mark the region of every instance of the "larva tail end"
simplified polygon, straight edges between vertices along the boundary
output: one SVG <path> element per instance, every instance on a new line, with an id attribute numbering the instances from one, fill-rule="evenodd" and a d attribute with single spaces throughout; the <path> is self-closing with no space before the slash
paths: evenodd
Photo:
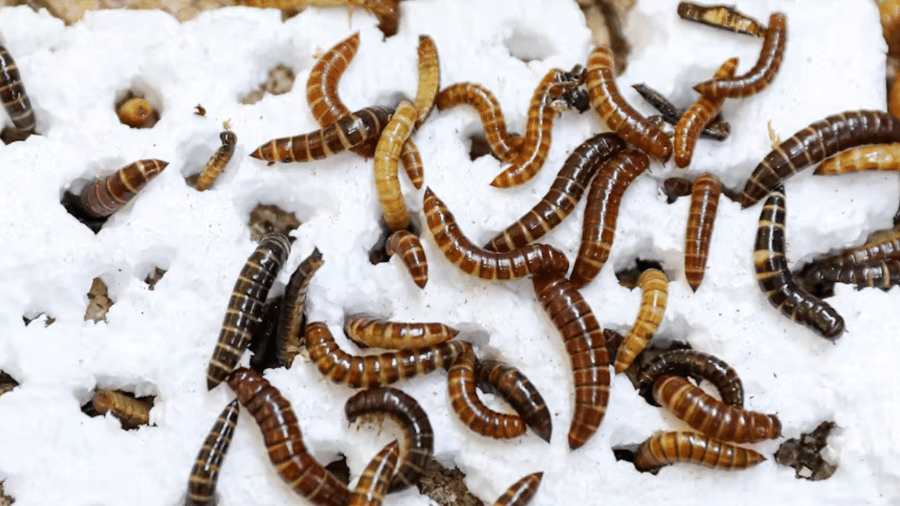
<path id="1" fill-rule="evenodd" d="M 213 377 L 213 376 L 208 374 L 207 377 L 207 387 L 208 391 L 210 391 L 220 384 L 222 381 L 222 379 Z"/>
<path id="2" fill-rule="evenodd" d="M 427 283 L 428 279 L 427 275 L 419 278 L 414 278 L 414 282 L 420 289 L 424 289 Z"/>
<path id="3" fill-rule="evenodd" d="M 549 444 L 551 441 L 552 431 L 552 427 L 549 423 L 544 427 L 530 427 L 535 434 L 540 438 Z"/>
<path id="4" fill-rule="evenodd" d="M 675 164 L 677 168 L 682 169 L 687 168 L 690 164 L 691 160 L 691 156 L 685 153 L 677 153 L 675 156 Z"/>
<path id="5" fill-rule="evenodd" d="M 695 279 L 688 280 L 688 283 L 694 293 L 696 293 L 696 292 L 700 285 L 702 281 L 702 277 L 701 279 L 693 280 Z"/>
<path id="6" fill-rule="evenodd" d="M 515 183 L 511 181 L 509 177 L 505 176 L 505 170 L 504 172 L 495 177 L 490 184 L 492 186 L 496 188 L 506 188 L 514 186 L 520 183 Z"/>
<path id="7" fill-rule="evenodd" d="M 710 99 L 719 98 L 712 95 L 715 87 L 713 79 L 699 83 L 692 88 L 702 96 Z"/>
<path id="8" fill-rule="evenodd" d="M 266 145 L 260 145 L 256 150 L 252 152 L 249 156 L 257 159 L 271 162 L 272 160 L 266 156 L 265 149 L 264 149 Z"/>

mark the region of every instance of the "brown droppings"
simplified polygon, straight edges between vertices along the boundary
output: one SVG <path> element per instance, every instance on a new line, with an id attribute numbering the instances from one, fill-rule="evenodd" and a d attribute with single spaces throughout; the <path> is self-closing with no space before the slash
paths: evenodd
<path id="1" fill-rule="evenodd" d="M 795 468 L 797 479 L 803 478 L 812 481 L 824 480 L 832 476 L 836 470 L 838 466 L 828 462 L 821 456 L 821 452 L 827 445 L 827 438 L 836 424 L 831 421 L 823 421 L 812 433 L 803 433 L 799 439 L 791 438 L 782 444 L 774 456 L 779 464 Z"/>
<path id="2" fill-rule="evenodd" d="M 426 463 L 423 475 L 417 485 L 420 493 L 427 496 L 436 503 L 442 506 L 484 506 L 483 502 L 469 491 L 464 481 L 465 474 L 457 468 L 450 470 L 433 458 Z"/>
<path id="3" fill-rule="evenodd" d="M 263 83 L 261 83 L 259 89 L 252 91 L 240 99 L 240 103 L 248 105 L 257 103 L 263 98 L 266 93 L 273 95 L 278 95 L 286 93 L 292 89 L 296 77 L 293 69 L 283 64 L 279 64 L 269 70 L 267 78 Z"/>
<path id="4" fill-rule="evenodd" d="M 298 228 L 301 224 L 294 213 L 286 211 L 275 205 L 266 205 L 260 204 L 251 211 L 248 224 L 250 228 L 251 238 L 254 241 L 258 241 L 265 235 L 269 233 L 279 233 L 288 237 L 290 232 Z"/>
<path id="5" fill-rule="evenodd" d="M 97 322 L 102 321 L 106 322 L 106 314 L 111 306 L 114 302 L 109 298 L 107 285 L 98 277 L 93 279 L 92 284 L 87 295 L 89 300 L 85 315 L 83 320 Z"/>

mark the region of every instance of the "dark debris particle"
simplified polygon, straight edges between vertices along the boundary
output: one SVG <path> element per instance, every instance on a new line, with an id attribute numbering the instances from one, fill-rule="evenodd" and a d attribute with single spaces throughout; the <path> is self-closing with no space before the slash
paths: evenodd
<path id="1" fill-rule="evenodd" d="M 484 506 L 484 503 L 470 492 L 464 482 L 465 474 L 456 468 L 451 470 L 443 466 L 436 459 L 429 459 L 425 466 L 423 474 L 417 486 L 421 494 L 428 496 L 434 502 L 442 506 Z"/>
<path id="2" fill-rule="evenodd" d="M 239 100 L 243 104 L 254 104 L 262 100 L 266 93 L 273 95 L 279 95 L 289 92 L 293 87 L 296 76 L 293 69 L 283 64 L 278 64 L 269 71 L 267 78 L 260 86 L 260 88 L 249 93 Z"/>
<path id="3" fill-rule="evenodd" d="M 347 464 L 346 455 L 340 454 L 338 458 L 325 466 L 325 469 L 329 471 L 340 481 L 346 485 L 349 483 L 350 477 L 350 470 Z"/>
<path id="4" fill-rule="evenodd" d="M 835 426 L 834 422 L 824 420 L 813 432 L 801 434 L 800 439 L 794 438 L 788 440 L 783 443 L 775 454 L 775 460 L 780 464 L 794 468 L 798 479 L 802 478 L 812 481 L 824 480 L 832 476 L 837 469 L 837 465 L 829 463 L 821 456 L 821 452 L 827 445 L 827 437 Z"/>
<path id="5" fill-rule="evenodd" d="M 653 260 L 636 259 L 634 267 L 623 269 L 615 273 L 620 285 L 631 290 L 637 286 L 637 281 L 643 271 L 652 268 L 665 272 L 662 265 L 659 261 Z"/>
<path id="6" fill-rule="evenodd" d="M 276 232 L 289 237 L 290 232 L 298 228 L 301 224 L 294 213 L 286 211 L 275 205 L 263 205 L 261 204 L 252 210 L 249 217 L 249 224 L 252 241 L 259 241 L 265 234 Z"/>
<path id="7" fill-rule="evenodd" d="M 149 274 L 143 281 L 148 285 L 148 289 L 152 291 L 155 289 L 155 286 L 162 278 L 167 271 L 158 267 L 155 267 L 152 273 Z"/>
<path id="8" fill-rule="evenodd" d="M 89 300 L 84 319 L 86 321 L 106 321 L 106 315 L 113 302 L 109 297 L 107 285 L 98 277 L 93 279 L 91 287 L 87 295 Z"/>

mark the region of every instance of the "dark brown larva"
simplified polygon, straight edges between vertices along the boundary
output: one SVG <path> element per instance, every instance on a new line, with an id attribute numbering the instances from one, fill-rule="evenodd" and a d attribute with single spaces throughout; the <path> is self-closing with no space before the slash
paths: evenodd
<path id="1" fill-rule="evenodd" d="M 366 356 L 352 356 L 338 348 L 329 329 L 324 322 L 311 322 L 306 327 L 306 339 L 310 358 L 323 375 L 336 383 L 341 383 L 352 388 L 367 388 L 390 384 L 400 380 L 431 372 L 439 368 L 447 369 L 463 353 L 472 346 L 468 343 L 461 341 L 450 341 L 436 345 Z"/>
<path id="2" fill-rule="evenodd" d="M 215 422 L 200 450 L 190 475 L 187 495 L 184 506 L 212 506 L 216 505 L 215 491 L 219 470 L 230 445 L 232 436 L 238 419 L 239 409 L 237 398 L 225 407 Z"/>
<path id="3" fill-rule="evenodd" d="M 813 269 L 805 278 L 812 282 L 831 286 L 835 283 L 852 284 L 858 289 L 873 287 L 888 290 L 892 287 L 900 284 L 900 260 L 890 259 L 892 260 L 879 260 L 845 266 L 827 265 Z"/>
<path id="4" fill-rule="evenodd" d="M 754 66 L 745 74 L 731 78 L 717 78 L 697 84 L 694 89 L 702 95 L 710 99 L 715 99 L 723 97 L 741 97 L 755 94 L 763 90 L 776 76 L 783 60 L 787 37 L 787 18 L 783 13 L 775 13 L 771 14 L 759 58 Z"/>
<path id="5" fill-rule="evenodd" d="M 743 14 L 731 6 L 721 5 L 703 6 L 689 2 L 679 2 L 677 12 L 680 18 L 739 33 L 760 37 L 764 36 L 766 29 L 757 20 Z"/>
<path id="6" fill-rule="evenodd" d="M 347 505 L 348 506 L 380 506 L 387 492 L 399 458 L 399 444 L 394 440 L 382 449 L 363 471 Z"/>
<path id="7" fill-rule="evenodd" d="M 776 415 L 767 415 L 727 405 L 707 394 L 701 389 L 693 385 L 683 377 L 671 375 L 663 375 L 656 380 L 653 389 L 653 399 L 693 428 L 707 435 L 725 441 L 740 443 L 753 443 L 764 440 L 778 438 L 781 434 L 781 424 Z"/>
<path id="8" fill-rule="evenodd" d="M 635 454 L 634 459 L 635 467 L 641 471 L 655 471 L 664 466 L 680 462 L 692 463 L 715 469 L 735 470 L 751 467 L 767 459 L 756 451 L 735 446 L 698 433 L 678 431 L 674 432 L 659 433 L 644 441 Z"/>
<path id="9" fill-rule="evenodd" d="M 677 108 L 664 96 L 654 89 L 642 83 L 631 85 L 642 97 L 642 98 L 659 111 L 660 115 L 656 117 L 672 125 L 676 125 L 679 120 L 687 110 Z M 730 134 L 730 124 L 723 120 L 717 120 L 715 119 L 701 130 L 700 136 L 721 141 L 727 139 Z M 653 122 L 653 115 L 649 119 Z"/>
<path id="10" fill-rule="evenodd" d="M 844 331 L 844 320 L 830 305 L 799 288 L 794 281 L 784 254 L 785 246 L 785 221 L 786 211 L 784 189 L 780 187 L 771 192 L 761 211 L 753 256 L 758 284 L 770 303 L 785 316 L 806 326 L 823 337 L 835 341 Z"/>
<path id="11" fill-rule="evenodd" d="M 306 88 L 307 100 L 313 116 L 320 125 L 324 127 L 333 124 L 350 113 L 349 109 L 344 105 L 340 98 L 338 89 L 340 79 L 354 57 L 359 47 L 360 41 L 359 33 L 358 32 L 339 42 L 322 55 L 311 69 Z"/>
<path id="12" fill-rule="evenodd" d="M 900 224 L 891 228 L 876 231 L 869 235 L 863 245 L 848 248 L 838 253 L 821 258 L 816 260 L 816 264 L 822 266 L 826 265 L 847 266 L 878 260 L 896 259 L 900 260 Z"/>
<path id="13" fill-rule="evenodd" d="M 684 168 L 690 165 L 695 145 L 702 129 L 714 119 L 724 103 L 726 97 L 714 98 L 709 98 L 701 95 L 697 102 L 690 106 L 681 117 L 676 125 L 673 143 L 675 154 L 675 163 L 677 167 Z M 715 79 L 723 79 L 733 77 L 738 64 L 738 58 L 731 58 L 721 65 L 714 75 Z"/>
<path id="14" fill-rule="evenodd" d="M 552 431 L 552 422 L 548 407 L 540 394 L 527 377 L 514 367 L 506 363 L 495 360 L 478 360 L 475 367 L 475 374 L 477 386 L 483 391 L 501 396 L 522 418 L 526 425 L 534 431 L 537 436 L 550 443 Z"/>
<path id="15" fill-rule="evenodd" d="M 529 503 L 536 493 L 542 479 L 543 473 L 539 472 L 525 476 L 508 488 L 501 497 L 494 502 L 493 506 L 524 506 Z"/>
<path id="16" fill-rule="evenodd" d="M 658 377 L 665 374 L 671 374 L 701 378 L 711 382 L 715 385 L 724 403 L 739 408 L 743 406 L 744 394 L 742 383 L 735 370 L 729 365 L 715 356 L 697 350 L 685 349 L 666 351 L 656 356 L 641 368 L 638 379 L 642 389 L 651 389 Z"/>
<path id="17" fill-rule="evenodd" d="M 232 292 L 217 344 L 210 360 L 207 372 L 207 384 L 209 391 L 224 380 L 237 364 L 251 340 L 253 328 L 257 323 L 264 306 L 265 300 L 278 272 L 290 253 L 290 240 L 284 235 L 275 233 L 264 236 L 241 270 Z"/>
<path id="18" fill-rule="evenodd" d="M 6 48 L 0 43 L 0 100 L 11 119 L 16 129 L 27 134 L 34 133 L 36 123 L 34 113 L 28 96 L 22 83 L 20 75 L 16 64 Z"/>
<path id="19" fill-rule="evenodd" d="M 417 49 L 418 55 L 418 67 L 419 77 L 417 93 L 414 104 L 419 116 L 415 123 L 415 128 L 419 128 L 428 116 L 434 106 L 440 85 L 440 68 L 437 50 L 433 39 L 426 35 L 420 35 Z"/>
<path id="20" fill-rule="evenodd" d="M 239 368 L 229 375 L 228 384 L 235 392 L 241 404 L 248 409 L 260 428 L 272 464 L 281 477 L 293 490 L 313 503 L 326 506 L 345 506 L 350 494 L 346 486 L 320 464 L 307 452 L 297 420 L 289 402 L 282 396 L 278 390 L 259 374 L 246 368 Z"/>
<path id="21" fill-rule="evenodd" d="M 398 159 L 403 145 L 413 131 L 417 113 L 413 105 L 403 100 L 379 137 L 374 157 L 374 179 L 385 222 L 389 230 L 394 231 L 407 229 L 409 225 L 409 218 L 408 213 L 401 189 L 398 176 Z"/>
<path id="22" fill-rule="evenodd" d="M 216 152 L 207 163 L 204 169 L 200 175 L 195 186 L 198 191 L 204 191 L 211 186 L 223 170 L 230 160 L 235 150 L 237 139 L 236 135 L 230 130 L 226 130 L 220 133 L 220 139 L 222 144 Z"/>
<path id="23" fill-rule="evenodd" d="M 448 379 L 448 393 L 453 409 L 461 421 L 473 431 L 484 436 L 499 439 L 509 439 L 517 437 L 525 433 L 525 424 L 520 416 L 496 412 L 484 405 L 478 397 L 476 392 L 475 369 L 476 356 L 470 348 L 458 356 L 449 370 Z"/>
<path id="24" fill-rule="evenodd" d="M 565 272 L 568 268 L 568 261 L 564 254 L 553 247 L 541 244 L 530 244 L 510 252 L 491 252 L 477 247 L 461 233 L 453 215 L 446 206 L 430 189 L 426 188 L 424 199 L 424 208 L 429 228 L 438 247 L 451 263 L 467 274 L 490 280 L 500 280 L 516 279 L 543 272 Z"/>
<path id="25" fill-rule="evenodd" d="M 347 318 L 344 325 L 344 329 L 349 338 L 355 342 L 362 345 L 389 349 L 413 349 L 436 345 L 450 340 L 457 335 L 459 331 L 440 323 L 415 323 L 387 321 L 369 317 L 363 314 L 357 314 Z"/>
<path id="26" fill-rule="evenodd" d="M 558 274 L 542 274 L 533 278 L 534 289 L 542 306 L 561 334 L 572 364 L 575 396 L 575 408 L 568 438 L 570 449 L 576 449 L 583 445 L 597 430 L 605 414 L 609 396 L 610 377 L 609 366 L 609 357 L 602 331 L 590 308 L 577 289 L 575 285 Z"/>
<path id="27" fill-rule="evenodd" d="M 82 209 L 90 216 L 96 218 L 103 218 L 109 216 L 125 205 L 168 165 L 168 162 L 154 159 L 147 159 L 135 162 L 119 170 L 105 178 L 91 183 L 81 191 L 79 199 Z"/>
<path id="28" fill-rule="evenodd" d="M 760 200 L 779 185 L 783 181 L 805 167 L 823 160 L 840 151 L 862 145 L 900 142 L 900 120 L 883 111 L 860 110 L 840 113 L 812 123 L 792 136 L 770 152 L 756 168 L 745 185 L 742 196 L 742 207 L 746 208 Z"/>
<path id="29" fill-rule="evenodd" d="M 673 203 L 680 197 L 692 194 L 692 183 L 689 179 L 678 177 L 670 177 L 665 180 L 663 184 L 664 192 L 667 196 L 667 203 Z"/>
<path id="30" fill-rule="evenodd" d="M 625 147 L 624 141 L 614 133 L 601 133 L 590 138 L 577 147 L 565 161 L 549 191 L 536 206 L 490 241 L 484 248 L 488 250 L 503 252 L 519 248 L 542 237 L 560 223 L 572 212 L 584 193 L 589 182 L 601 165 L 616 153 Z"/>
<path id="31" fill-rule="evenodd" d="M 582 287 L 591 281 L 600 271 L 608 258 L 614 238 L 619 207 L 623 194 L 633 180 L 649 167 L 649 158 L 641 152 L 631 149 L 626 149 L 616 155 L 601 167 L 589 190 L 585 211 L 580 248 L 570 278 L 576 287 Z"/>
<path id="32" fill-rule="evenodd" d="M 304 334 L 303 321 L 304 317 L 306 293 L 313 276 L 324 263 L 323 256 L 318 249 L 314 248 L 313 252 L 300 263 L 292 275 L 285 289 L 282 303 L 283 307 L 278 316 L 277 331 L 277 344 L 276 356 L 279 363 L 286 367 L 290 367 L 295 357 L 300 351 Z"/>
<path id="33" fill-rule="evenodd" d="M 685 275 L 689 284 L 694 292 L 698 289 L 705 275 L 706 266 L 713 229 L 717 213 L 718 202 L 722 191 L 722 185 L 717 177 L 709 173 L 705 173 L 696 178 L 692 186 L 691 200 L 685 238 L 685 250 L 684 257 Z"/>
<path id="34" fill-rule="evenodd" d="M 494 153 L 501 161 L 512 163 L 515 159 L 522 146 L 523 138 L 519 137 L 512 137 L 508 134 L 504 117 L 498 101 L 490 91 L 479 84 L 465 82 L 451 85 L 445 88 L 437 95 L 436 104 L 439 110 L 444 110 L 460 104 L 465 104 L 473 106 L 481 119 L 486 138 Z"/>
<path id="35" fill-rule="evenodd" d="M 119 419 L 124 429 L 130 429 L 149 424 L 149 414 L 151 407 L 150 403 L 121 393 L 117 391 L 105 390 L 96 391 L 92 401 L 93 407 L 98 414 L 103 414 L 110 413 L 114 416 Z"/>
<path id="36" fill-rule="evenodd" d="M 386 243 L 386 253 L 391 256 L 398 254 L 412 277 L 415 284 L 421 288 L 426 286 L 428 279 L 428 264 L 424 250 L 418 237 L 415 235 L 405 230 L 398 230 L 390 235 Z"/>

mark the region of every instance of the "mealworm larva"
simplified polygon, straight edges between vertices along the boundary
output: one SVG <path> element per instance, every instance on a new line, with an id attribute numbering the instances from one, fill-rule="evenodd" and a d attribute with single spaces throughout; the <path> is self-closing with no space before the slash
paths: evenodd
<path id="1" fill-rule="evenodd" d="M 725 97 L 713 98 L 702 96 L 696 102 L 687 109 L 676 124 L 673 142 L 675 154 L 675 163 L 677 168 L 684 168 L 690 165 L 695 145 L 701 130 L 709 124 L 718 113 L 725 101 Z M 731 58 L 721 65 L 714 75 L 714 79 L 724 79 L 733 77 L 738 64 L 738 58 Z"/>
<path id="2" fill-rule="evenodd" d="M 139 97 L 134 97 L 127 100 L 118 107 L 117 111 L 117 115 L 121 123 L 133 128 L 141 128 L 151 117 L 154 111 L 152 106 L 146 99 Z"/>
<path id="3" fill-rule="evenodd" d="M 477 247 L 462 234 L 453 215 L 446 206 L 430 189 L 426 188 L 424 199 L 424 208 L 429 228 L 438 247 L 450 262 L 460 268 L 464 273 L 488 280 L 503 280 L 516 279 L 543 272 L 565 272 L 568 268 L 568 260 L 562 252 L 550 246 L 542 244 L 530 244 L 510 252 L 492 252 Z"/>
<path id="4" fill-rule="evenodd" d="M 417 49 L 418 55 L 418 67 L 419 77 L 417 93 L 414 105 L 418 113 L 415 127 L 417 130 L 430 114 L 439 90 L 440 82 L 440 70 L 438 54 L 434 41 L 430 36 L 420 35 Z"/>
<path id="5" fill-rule="evenodd" d="M 671 204 L 680 197 L 692 194 L 692 183 L 689 179 L 678 177 L 670 177 L 665 180 L 663 186 L 664 192 L 667 196 L 667 203 Z"/>
<path id="6" fill-rule="evenodd" d="M 497 439 L 510 439 L 525 434 L 525 425 L 521 417 L 517 415 L 496 412 L 485 406 L 476 393 L 475 368 L 476 359 L 474 351 L 470 348 L 457 357 L 450 368 L 448 376 L 448 393 L 453 409 L 461 421 L 473 431 L 481 435 Z"/>
<path id="7" fill-rule="evenodd" d="M 884 0 L 878 2 L 878 6 L 881 24 L 883 29 L 883 35 L 885 40 L 889 45 L 895 42 L 900 32 L 900 1 L 896 0 Z"/>
<path id="8" fill-rule="evenodd" d="M 542 237 L 560 223 L 572 212 L 582 196 L 589 182 L 601 165 L 616 153 L 625 148 L 625 143 L 618 135 L 611 133 L 602 133 L 589 138 L 576 148 L 565 161 L 554 182 L 547 193 L 540 202 L 518 220 L 496 236 L 484 248 L 488 250 L 503 252 L 519 248 Z"/>
<path id="9" fill-rule="evenodd" d="M 260 428 L 268 453 L 269 459 L 284 482 L 288 484 L 293 490 L 313 503 L 328 506 L 346 506 L 350 494 L 346 486 L 320 464 L 308 453 L 303 441 L 297 419 L 288 400 L 283 397 L 280 392 L 258 373 L 242 367 L 230 374 L 227 381 L 243 406 L 248 409 Z"/>
<path id="10" fill-rule="evenodd" d="M 893 259 L 889 260 L 879 260 L 846 266 L 826 265 L 815 268 L 807 276 L 812 282 L 830 285 L 839 283 L 855 285 L 857 290 L 872 287 L 879 288 L 886 291 L 900 283 L 900 260 Z"/>
<path id="11" fill-rule="evenodd" d="M 888 100 L 887 109 L 890 114 L 896 117 L 900 117 L 900 79 L 898 79 L 898 74 L 895 74 L 888 92 Z"/>
<path id="12" fill-rule="evenodd" d="M 900 259 L 900 225 L 896 225 L 892 228 L 875 231 L 869 235 L 864 243 L 858 246 L 848 248 L 838 253 L 821 258 L 816 260 L 816 264 L 822 266 L 826 265 L 845 266 L 864 263 L 877 260 Z"/>
<path id="13" fill-rule="evenodd" d="M 314 248 L 313 252 L 301 262 L 293 273 L 284 291 L 283 308 L 279 314 L 277 326 L 277 341 L 276 358 L 281 365 L 289 367 L 301 349 L 304 332 L 303 322 L 305 309 L 305 299 L 309 284 L 313 276 L 324 263 L 323 256 L 318 249 Z"/>
<path id="14" fill-rule="evenodd" d="M 334 124 L 340 119 L 350 114 L 350 110 L 344 105 L 339 96 L 339 81 L 357 52 L 360 42 L 360 36 L 357 32 L 349 37 L 339 42 L 323 54 L 311 69 L 306 88 L 307 100 L 313 116 L 320 125 L 324 127 Z"/>
<path id="15" fill-rule="evenodd" d="M 807 327 L 823 337 L 832 340 L 837 340 L 844 331 L 844 322 L 841 316 L 827 303 L 799 288 L 794 281 L 785 258 L 785 218 L 786 214 L 785 195 L 781 186 L 773 191 L 765 202 L 760 215 L 753 256 L 758 284 L 771 305 L 785 316 Z"/>
<path id="16" fill-rule="evenodd" d="M 36 121 L 33 110 L 19 73 L 17 65 L 5 46 L 0 43 L 0 99 L 15 128 L 24 133 L 30 134 L 35 132 Z"/>
<path id="17" fill-rule="evenodd" d="M 237 139 L 236 134 L 228 129 L 220 133 L 220 139 L 222 144 L 210 159 L 201 173 L 196 183 L 195 188 L 199 191 L 204 191 L 211 187 L 230 160 L 235 150 Z"/>
<path id="18" fill-rule="evenodd" d="M 787 17 L 782 13 L 775 12 L 770 15 L 769 25 L 766 30 L 759 58 L 754 66 L 747 73 L 730 78 L 715 78 L 697 85 L 693 88 L 702 95 L 710 99 L 715 99 L 723 97 L 742 97 L 755 94 L 763 90 L 776 76 L 780 68 L 784 55 L 787 37 Z"/>
<path id="19" fill-rule="evenodd" d="M 732 31 L 732 32 L 760 37 L 764 36 L 766 29 L 755 19 L 745 15 L 732 6 L 720 5 L 703 6 L 689 2 L 679 2 L 677 12 L 680 18 Z"/>
<path id="20" fill-rule="evenodd" d="M 695 179 L 692 186 L 691 198 L 685 238 L 685 251 L 684 256 L 685 276 L 694 293 L 698 289 L 705 275 L 708 254 L 720 196 L 722 191 L 722 185 L 717 177 L 709 173 L 704 173 Z"/>
<path id="21" fill-rule="evenodd" d="M 395 492 L 415 485 L 421 476 L 426 463 L 431 458 L 433 451 L 434 434 L 426 413 L 415 399 L 402 391 L 389 387 L 382 387 L 358 392 L 347 400 L 345 407 L 345 413 L 349 422 L 353 423 L 358 417 L 375 413 L 384 414 L 394 419 L 404 431 L 406 452 L 391 483 L 390 491 Z"/>
<path id="22" fill-rule="evenodd" d="M 475 367 L 475 374 L 477 386 L 484 392 L 500 395 L 521 417 L 525 424 L 533 430 L 537 436 L 549 443 L 552 431 L 552 420 L 546 404 L 541 395 L 526 376 L 513 366 L 496 360 L 478 360 Z"/>
<path id="23" fill-rule="evenodd" d="M 687 109 L 680 109 L 676 107 L 664 96 L 656 90 L 644 84 L 635 84 L 631 86 L 642 96 L 642 98 L 661 113 L 657 116 L 652 116 L 647 119 L 653 123 L 659 125 L 659 121 L 654 121 L 654 117 L 660 119 L 672 125 L 676 125 Z M 714 119 L 700 131 L 702 137 L 714 139 L 720 141 L 727 139 L 730 133 L 730 124 L 723 120 Z"/>
<path id="24" fill-rule="evenodd" d="M 369 140 L 378 139 L 393 113 L 390 109 L 379 106 L 372 106 L 351 113 L 339 119 L 333 124 L 312 132 L 296 136 L 273 139 L 259 146 L 250 156 L 267 162 L 306 162 L 325 158 L 334 154 L 360 145 Z"/>
<path id="25" fill-rule="evenodd" d="M 813 172 L 817 175 L 834 175 L 868 170 L 887 171 L 900 171 L 900 142 L 890 144 L 879 144 L 851 149 L 842 152 L 823 161 Z"/>
<path id="26" fill-rule="evenodd" d="M 344 325 L 344 329 L 349 338 L 356 343 L 366 346 L 390 349 L 413 349 L 436 345 L 450 340 L 457 335 L 459 331 L 440 323 L 420 323 L 396 322 L 373 318 L 363 314 L 356 314 L 347 318 Z"/>
<path id="27" fill-rule="evenodd" d="M 207 386 L 210 391 L 227 377 L 226 376 L 234 369 L 251 340 L 253 328 L 257 323 L 264 307 L 265 300 L 278 272 L 288 257 L 291 246 L 290 240 L 282 234 L 273 233 L 264 236 L 241 270 L 232 292 L 217 344 L 210 360 L 207 372 Z"/>
<path id="28" fill-rule="evenodd" d="M 707 394 L 701 389 L 693 385 L 683 377 L 664 374 L 655 381 L 653 389 L 653 399 L 693 428 L 707 435 L 725 441 L 740 443 L 754 443 L 762 440 L 778 438 L 781 434 L 781 424 L 776 415 L 768 415 L 727 405 Z"/>
<path id="29" fill-rule="evenodd" d="M 415 284 L 421 288 L 426 286 L 428 279 L 428 265 L 424 250 L 418 237 L 415 235 L 405 230 L 399 230 L 392 233 L 389 237 L 386 244 L 386 251 L 388 255 L 392 256 L 396 254 L 400 254 L 402 260 L 410 274 Z"/>
<path id="30" fill-rule="evenodd" d="M 236 399 L 226 406 L 216 420 L 201 448 L 190 474 L 187 495 L 184 506 L 212 506 L 216 505 L 215 490 L 220 467 L 228 450 L 238 418 L 239 412 L 238 400 Z"/>
<path id="31" fill-rule="evenodd" d="M 408 178 L 416 189 L 420 189 L 423 183 L 424 173 L 424 165 L 419 151 L 415 143 L 411 138 L 407 138 L 402 145 L 399 156 L 399 160 L 403 165 Z"/>
<path id="32" fill-rule="evenodd" d="M 151 407 L 151 403 L 133 398 L 117 391 L 105 390 L 99 390 L 95 392 L 92 402 L 94 408 L 98 414 L 103 414 L 110 413 L 120 420 L 123 429 L 132 429 L 142 425 L 149 425 L 149 414 Z"/>
<path id="33" fill-rule="evenodd" d="M 363 471 L 347 505 L 352 506 L 380 506 L 387 492 L 399 458 L 399 446 L 397 441 L 393 441 L 383 448 L 366 467 Z"/>
<path id="34" fill-rule="evenodd" d="M 610 375 L 609 370 L 609 356 L 601 329 L 589 306 L 578 291 L 575 285 L 557 274 L 542 274 L 533 278 L 534 289 L 542 306 L 562 336 L 572 364 L 575 396 L 575 408 L 568 436 L 570 449 L 579 448 L 595 433 L 603 419 L 609 398 Z"/>
<path id="35" fill-rule="evenodd" d="M 508 488 L 501 497 L 494 502 L 493 506 L 524 506 L 529 503 L 536 493 L 542 479 L 543 472 L 538 472 L 526 476 L 521 479 Z"/>
<path id="36" fill-rule="evenodd" d="M 391 119 L 385 127 L 379 139 L 374 157 L 374 174 L 376 188 L 386 224 L 391 231 L 403 230 L 409 227 L 409 217 L 398 179 L 398 159 L 402 146 L 413 130 L 417 112 L 411 103 L 402 101 Z"/>
<path id="37" fill-rule="evenodd" d="M 612 57 L 608 48 L 604 46 L 597 46 L 589 56 L 586 75 L 586 85 L 592 105 L 609 128 L 631 144 L 652 156 L 667 161 L 670 157 L 673 149 L 671 141 L 659 128 L 644 117 L 630 105 L 622 97 L 616 85 Z"/>
<path id="38" fill-rule="evenodd" d="M 323 375 L 336 383 L 341 383 L 352 388 L 367 388 L 390 384 L 400 380 L 428 373 L 440 368 L 448 369 L 457 357 L 470 348 L 471 344 L 461 341 L 450 341 L 431 346 L 425 346 L 409 350 L 402 350 L 375 355 L 359 356 L 351 356 L 337 346 L 330 331 L 324 322 L 311 322 L 306 327 L 307 346 L 310 358 Z"/>
<path id="39" fill-rule="evenodd" d="M 742 207 L 746 208 L 763 198 L 783 181 L 805 167 L 823 160 L 843 150 L 863 145 L 900 142 L 900 120 L 883 111 L 860 110 L 843 112 L 812 123 L 783 142 L 769 153 L 756 168 L 746 183 L 742 195 Z"/>
<path id="40" fill-rule="evenodd" d="M 476 111 L 481 119 L 486 138 L 494 154 L 503 162 L 512 163 L 521 149 L 524 138 L 511 136 L 507 131 L 505 120 L 499 103 L 493 94 L 487 89 L 479 84 L 464 82 L 451 85 L 440 91 L 436 98 L 436 103 L 438 110 L 444 110 L 460 104 L 466 104 L 472 106 Z"/>
<path id="41" fill-rule="evenodd" d="M 640 471 L 655 471 L 664 466 L 680 462 L 692 463 L 715 469 L 735 470 L 752 467 L 767 459 L 755 450 L 738 447 L 698 433 L 680 431 L 659 433 L 646 440 L 634 454 L 634 466 Z"/>
<path id="42" fill-rule="evenodd" d="M 649 167 L 649 160 L 646 155 L 633 149 L 626 149 L 616 155 L 602 166 L 591 185 L 587 198 L 580 248 L 570 278 L 575 285 L 580 288 L 592 280 L 600 271 L 608 258 L 613 243 L 620 202 L 624 193 L 633 180 Z"/>
<path id="43" fill-rule="evenodd" d="M 625 371 L 644 348 L 652 337 L 662 320 L 667 303 L 668 293 L 668 280 L 664 272 L 652 268 L 644 271 L 638 279 L 638 285 L 642 291 L 642 298 L 638 315 L 632 328 L 625 338 L 617 353 L 615 361 L 615 370 L 617 374 Z"/>
<path id="44" fill-rule="evenodd" d="M 715 385 L 724 403 L 739 408 L 743 407 L 744 395 L 742 383 L 736 371 L 728 364 L 715 356 L 700 351 L 689 349 L 665 351 L 652 359 L 640 369 L 638 381 L 642 389 L 651 389 L 657 378 L 665 374 L 672 374 L 683 376 L 698 377 L 709 381 Z"/>
<path id="45" fill-rule="evenodd" d="M 122 168 L 105 178 L 94 182 L 86 186 L 80 193 L 79 200 L 82 210 L 94 218 L 105 218 L 124 206 L 131 200 L 155 177 L 167 166 L 169 162 L 153 159 L 146 159 L 137 161 Z"/>

